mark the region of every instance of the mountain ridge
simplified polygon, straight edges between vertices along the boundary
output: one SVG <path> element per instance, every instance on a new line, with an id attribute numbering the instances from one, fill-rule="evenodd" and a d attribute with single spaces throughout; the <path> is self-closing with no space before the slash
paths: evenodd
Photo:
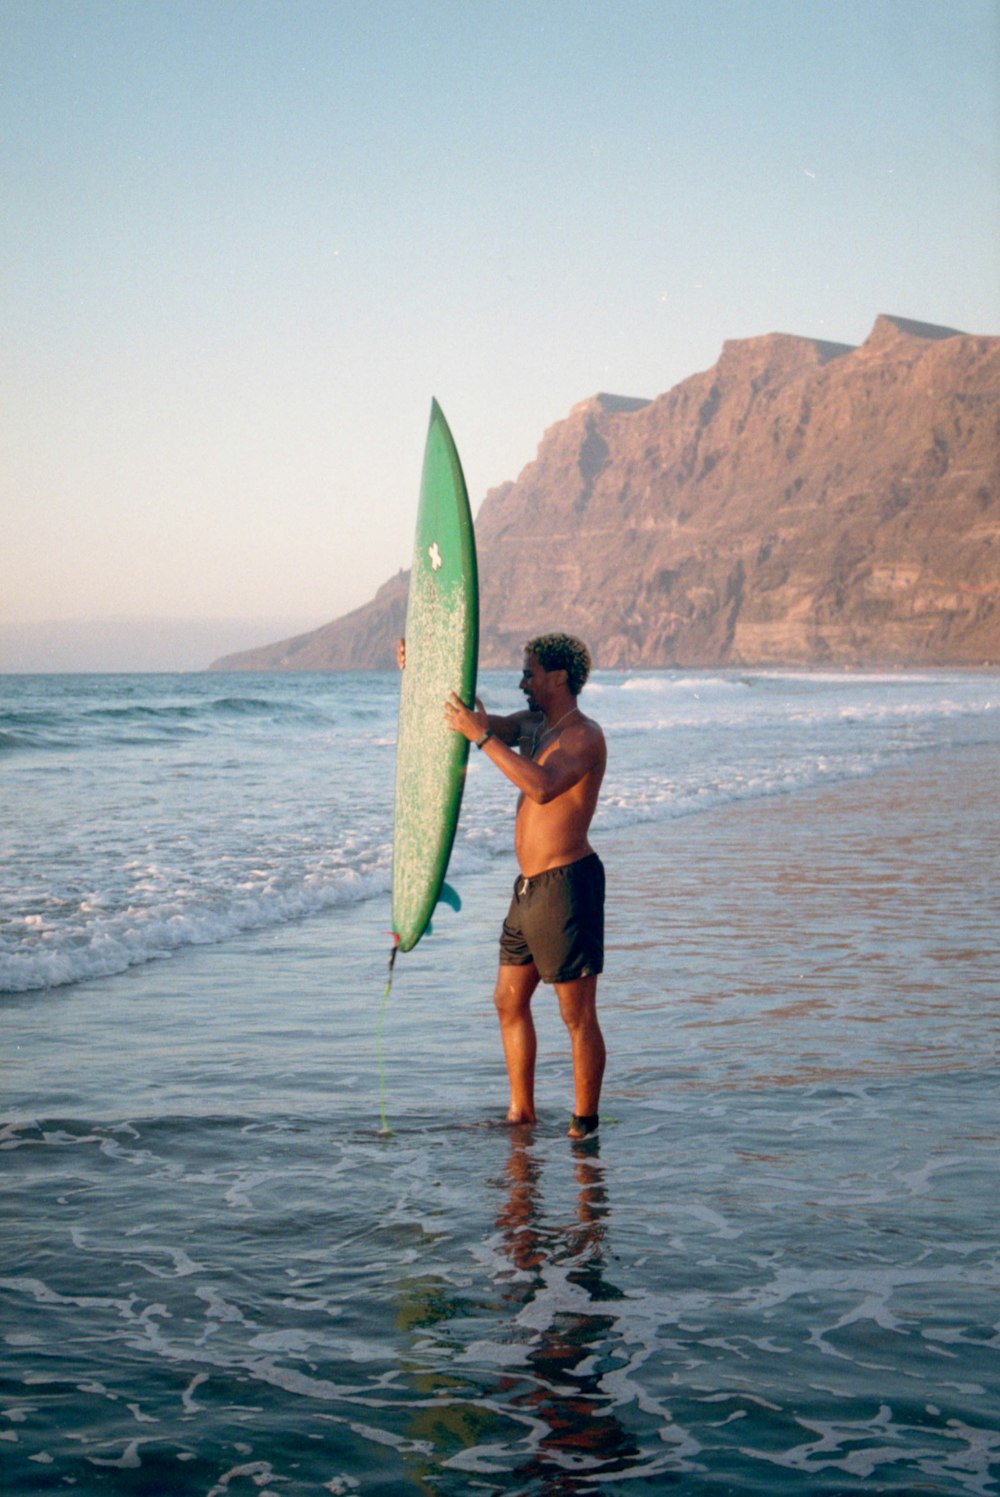
<path id="1" fill-rule="evenodd" d="M 725 342 L 717 363 L 651 399 L 600 392 L 578 403 L 543 435 L 535 457 L 518 476 L 486 494 L 476 520 L 481 582 L 481 665 L 516 665 L 527 637 L 558 627 L 585 637 L 599 666 L 976 665 L 1000 661 L 1000 339 L 882 314 L 860 347 L 783 333 Z M 355 669 L 388 666 L 404 626 L 408 573 L 399 572 L 365 605 L 309 634 L 218 660 L 211 669 Z"/>

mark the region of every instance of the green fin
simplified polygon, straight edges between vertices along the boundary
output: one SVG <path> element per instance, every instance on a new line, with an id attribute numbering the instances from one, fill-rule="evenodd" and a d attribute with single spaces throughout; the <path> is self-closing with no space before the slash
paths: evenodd
<path id="1" fill-rule="evenodd" d="M 462 902 L 460 896 L 451 885 L 444 883 L 438 896 L 437 905 L 445 904 L 456 911 L 460 910 Z M 433 924 L 429 920 L 422 934 L 426 936 L 433 934 Z"/>
<path id="2" fill-rule="evenodd" d="M 460 896 L 454 888 L 446 882 L 442 884 L 437 903 L 446 904 L 457 912 L 462 908 L 462 902 Z"/>

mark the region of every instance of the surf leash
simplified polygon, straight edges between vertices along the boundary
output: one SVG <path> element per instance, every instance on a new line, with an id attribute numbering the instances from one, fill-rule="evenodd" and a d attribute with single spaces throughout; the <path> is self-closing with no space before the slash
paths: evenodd
<path id="1" fill-rule="evenodd" d="M 388 975 L 380 1006 L 376 1031 L 376 1046 L 379 1086 L 379 1108 L 382 1133 L 390 1136 L 392 1132 L 388 1122 L 386 1110 L 386 1094 L 384 1060 L 382 1037 L 384 1019 L 388 1001 L 391 992 L 394 966 L 401 938 L 393 932 L 393 945 L 389 956 Z"/>

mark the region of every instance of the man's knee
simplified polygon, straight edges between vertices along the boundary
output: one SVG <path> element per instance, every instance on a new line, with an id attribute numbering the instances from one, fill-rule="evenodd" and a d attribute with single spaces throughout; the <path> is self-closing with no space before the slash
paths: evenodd
<path id="1" fill-rule="evenodd" d="M 537 970 L 532 963 L 522 965 L 500 965 L 493 996 L 495 1006 L 501 1017 L 513 1016 L 523 1011 L 528 1006 L 539 981 Z"/>
<path id="2" fill-rule="evenodd" d="M 587 976 L 570 982 L 556 984 L 556 990 L 563 1022 L 570 1031 L 598 1027 L 596 1000 L 598 980 L 596 976 Z"/>

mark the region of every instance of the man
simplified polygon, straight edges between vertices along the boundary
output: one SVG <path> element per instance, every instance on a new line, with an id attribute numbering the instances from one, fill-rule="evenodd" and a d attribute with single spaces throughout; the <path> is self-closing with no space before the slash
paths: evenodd
<path id="1" fill-rule="evenodd" d="M 499 971 L 494 995 L 510 1085 L 509 1123 L 535 1122 L 534 1077 L 537 1044 L 530 1003 L 540 980 L 554 985 L 571 1041 L 574 1079 L 574 1110 L 568 1135 L 579 1140 L 596 1130 L 606 1051 L 596 1011 L 597 979 L 603 967 L 604 869 L 587 838 L 606 765 L 606 746 L 600 726 L 581 712 L 576 700 L 590 672 L 590 655 L 581 641 L 564 634 L 546 634 L 528 642 L 521 684 L 529 709 L 506 716 L 489 715 L 477 697 L 474 711 L 466 707 L 454 692 L 444 707 L 447 726 L 473 742 L 519 790 L 515 827 L 515 850 L 520 871 L 501 938 Z"/>

